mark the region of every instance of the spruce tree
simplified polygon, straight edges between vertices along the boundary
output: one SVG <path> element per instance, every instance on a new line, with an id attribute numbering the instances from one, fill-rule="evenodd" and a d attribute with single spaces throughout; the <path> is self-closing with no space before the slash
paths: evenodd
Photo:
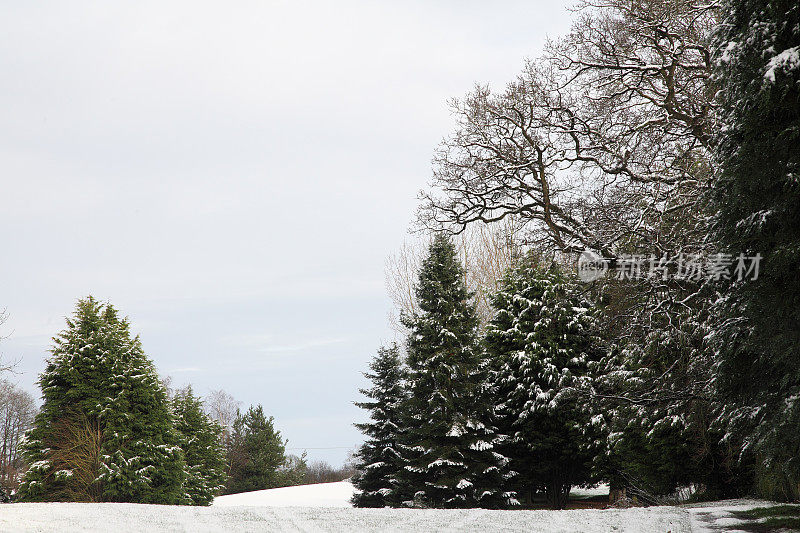
<path id="1" fill-rule="evenodd" d="M 205 414 L 200 398 L 194 395 L 191 386 L 177 391 L 172 401 L 172 405 L 175 418 L 175 425 L 180 437 L 180 446 L 184 453 L 187 466 L 187 477 L 184 486 L 188 500 L 194 505 L 210 505 L 215 497 L 224 487 L 226 480 L 225 467 L 226 469 L 225 452 L 222 442 L 222 427 Z"/>
<path id="2" fill-rule="evenodd" d="M 729 405 L 728 417 L 734 439 L 737 435 L 745 445 L 744 449 L 757 454 L 757 462 L 764 465 L 758 479 L 764 497 L 800 499 L 800 431 L 796 431 L 800 413 L 800 249 L 800 54 L 800 5 L 794 0 L 729 0 L 722 3 L 721 10 L 724 15 L 717 41 L 715 80 L 719 88 L 718 113 L 720 127 L 715 144 L 719 166 L 712 193 L 716 233 L 724 249 L 738 265 L 737 255 L 762 256 L 757 280 L 751 271 L 740 281 L 738 274 L 718 289 L 723 295 L 716 308 L 720 316 L 710 340 L 718 356 L 719 390 Z"/>
<path id="3" fill-rule="evenodd" d="M 74 500 L 173 504 L 182 503 L 184 494 L 185 464 L 166 395 L 153 364 L 144 354 L 138 337 L 131 337 L 128 319 L 121 319 L 115 308 L 89 297 L 79 301 L 73 317 L 67 320 L 67 328 L 56 337 L 46 368 L 39 379 L 44 402 L 27 440 L 24 453 L 30 467 L 20 486 L 19 498 L 28 501 Z"/>
<path id="4" fill-rule="evenodd" d="M 485 343 L 494 367 L 492 374 L 493 391 L 497 395 L 496 422 L 499 431 L 508 437 L 501 451 L 509 457 L 511 469 L 517 473 L 515 487 L 530 500 L 530 494 L 542 490 L 552 508 L 564 508 L 571 487 L 594 482 L 591 466 L 595 456 L 600 452 L 598 419 L 592 416 L 591 401 L 577 391 L 590 389 L 589 370 L 592 363 L 602 358 L 603 350 L 591 304 L 556 265 L 544 270 L 537 266 L 532 256 L 520 258 L 503 280 L 493 300 L 495 316 L 486 329 Z"/>
<path id="5" fill-rule="evenodd" d="M 371 401 L 355 403 L 358 407 L 368 410 L 371 421 L 355 425 L 359 430 L 367 436 L 366 442 L 359 448 L 357 456 L 357 474 L 352 481 L 358 492 L 353 496 L 352 503 L 357 507 L 375 507 L 396 506 L 401 503 L 398 494 L 398 474 L 401 467 L 401 461 L 398 449 L 399 433 L 402 427 L 401 410 L 405 397 L 403 368 L 398 346 L 395 344 L 388 348 L 380 348 L 370 365 L 371 373 L 363 373 L 373 383 L 371 388 L 359 391 Z"/>
<path id="6" fill-rule="evenodd" d="M 228 446 L 229 480 L 226 489 L 227 494 L 267 489 L 282 486 L 286 478 L 284 471 L 287 461 L 285 454 L 285 442 L 278 431 L 274 427 L 274 418 L 265 416 L 262 405 L 249 408 L 247 412 L 238 416 L 234 423 Z"/>
<path id="7" fill-rule="evenodd" d="M 430 245 L 427 258 L 423 261 L 415 291 L 419 310 L 412 315 L 403 317 L 404 324 L 410 331 L 407 343 L 408 398 L 403 407 L 404 416 L 401 449 L 404 465 L 400 480 L 400 495 L 406 502 L 435 507 L 498 507 L 513 503 L 513 495 L 504 491 L 505 458 L 496 452 L 497 436 L 488 420 L 484 383 L 485 364 L 476 339 L 478 320 L 464 281 L 465 273 L 457 258 L 455 248 L 447 237 L 438 234 Z"/>

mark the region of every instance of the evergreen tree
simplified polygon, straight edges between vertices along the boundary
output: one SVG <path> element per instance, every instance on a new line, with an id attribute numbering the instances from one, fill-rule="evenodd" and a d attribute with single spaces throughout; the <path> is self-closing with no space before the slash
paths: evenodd
<path id="1" fill-rule="evenodd" d="M 659 324 L 638 344 L 628 341 L 621 350 L 613 350 L 601 364 L 594 386 L 600 397 L 595 408 L 607 425 L 606 439 L 608 444 L 607 455 L 598 459 L 598 463 L 607 462 L 599 468 L 612 487 L 629 489 L 629 495 L 647 503 L 661 503 L 681 487 L 693 485 L 701 487 L 703 499 L 721 499 L 741 496 L 752 485 L 747 466 L 736 462 L 736 443 L 724 438 L 724 432 L 718 421 L 721 406 L 715 399 L 709 385 L 714 367 L 703 339 L 709 333 L 707 319 L 694 308 L 682 313 L 671 313 L 667 318 L 671 325 Z"/>
<path id="2" fill-rule="evenodd" d="M 193 505 L 210 505 L 215 497 L 224 487 L 226 476 L 225 450 L 222 443 L 222 427 L 204 414 L 201 400 L 193 394 L 191 387 L 177 391 L 172 401 L 176 428 L 180 436 L 180 446 L 184 453 L 187 466 L 187 476 L 184 487 L 188 498 Z"/>
<path id="3" fill-rule="evenodd" d="M 477 319 L 465 285 L 463 268 L 457 260 L 455 248 L 447 237 L 438 234 L 432 241 L 427 258 L 423 261 L 415 290 L 419 311 L 402 319 L 410 332 L 407 343 L 408 399 L 403 406 L 404 415 L 401 450 L 404 465 L 400 480 L 400 496 L 406 501 L 436 507 L 498 507 L 514 503 L 513 495 L 503 490 L 506 459 L 494 450 L 499 440 L 492 426 L 488 425 L 487 399 L 483 390 L 486 366 L 476 342 Z"/>
<path id="4" fill-rule="evenodd" d="M 281 469 L 281 477 L 280 486 L 291 486 L 304 484 L 305 480 L 308 476 L 309 466 L 307 460 L 307 454 L 305 451 L 299 456 L 290 454 L 286 456 L 286 460 Z"/>
<path id="5" fill-rule="evenodd" d="M 226 490 L 227 494 L 266 489 L 282 486 L 285 478 L 283 473 L 287 460 L 285 453 L 285 443 L 280 434 L 274 427 L 274 418 L 265 416 L 262 405 L 250 408 L 244 415 L 240 414 L 234 423 L 228 449 L 229 479 Z"/>
<path id="6" fill-rule="evenodd" d="M 757 280 L 751 272 L 740 281 L 736 275 L 720 290 L 724 295 L 718 306 L 720 318 L 710 339 L 718 354 L 719 389 L 730 408 L 727 415 L 734 438 L 739 437 L 746 451 L 755 452 L 763 468 L 759 473 L 759 486 L 766 497 L 800 499 L 800 435 L 796 422 L 800 417 L 800 271 L 800 67 L 800 5 L 794 0 L 725 0 L 720 9 L 725 14 L 717 42 L 715 78 L 720 90 L 718 115 L 721 125 L 715 144 L 720 168 L 713 185 L 713 206 L 719 211 L 714 222 L 720 241 L 738 266 L 738 254 L 763 256 Z"/>
<path id="7" fill-rule="evenodd" d="M 371 401 L 355 403 L 358 407 L 368 410 L 371 422 L 356 425 L 368 438 L 358 451 L 358 473 L 352 481 L 358 491 L 351 501 L 357 507 L 375 507 L 396 506 L 401 503 L 398 497 L 398 474 L 401 467 L 401 459 L 398 451 L 399 433 L 402 427 L 401 410 L 405 398 L 404 379 L 401 358 L 397 344 L 387 348 L 380 348 L 370 367 L 372 373 L 363 374 L 372 382 L 372 388 L 359 390 Z"/>
<path id="8" fill-rule="evenodd" d="M 518 492 L 529 495 L 541 489 L 552 507 L 564 508 L 571 487 L 593 482 L 592 467 L 593 458 L 600 452 L 598 418 L 593 418 L 590 399 L 576 391 L 590 388 L 589 370 L 591 364 L 602 357 L 603 351 L 592 306 L 556 265 L 546 269 L 539 268 L 531 255 L 520 259 L 503 280 L 493 302 L 497 313 L 486 329 L 485 344 L 493 361 L 492 384 L 498 402 L 496 413 L 498 430 L 509 437 L 501 451 L 510 459 L 511 469 L 517 473 L 516 485 Z"/>
<path id="9" fill-rule="evenodd" d="M 67 320 L 67 328 L 56 338 L 46 368 L 39 379 L 44 402 L 25 446 L 25 457 L 30 467 L 19 488 L 19 499 L 30 501 L 74 500 L 174 504 L 181 503 L 184 495 L 185 464 L 166 394 L 152 363 L 143 352 L 139 338 L 131 336 L 128 319 L 120 319 L 117 310 L 90 297 L 79 301 L 73 317 Z"/>

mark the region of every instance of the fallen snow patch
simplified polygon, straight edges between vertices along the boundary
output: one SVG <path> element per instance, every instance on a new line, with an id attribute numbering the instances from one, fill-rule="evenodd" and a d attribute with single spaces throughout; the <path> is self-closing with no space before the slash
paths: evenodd
<path id="1" fill-rule="evenodd" d="M 578 500 L 599 497 L 608 497 L 610 490 L 608 484 L 601 484 L 593 487 L 585 488 L 576 487 L 572 489 L 570 493 L 570 499 L 574 499 Z"/>
<path id="2" fill-rule="evenodd" d="M 761 500 L 739 499 L 693 504 L 682 506 L 689 512 L 692 529 L 695 533 L 715 533 L 722 531 L 729 533 L 735 533 L 731 528 L 749 523 L 734 517 L 734 511 L 747 511 L 755 508 L 775 505 L 775 503 Z"/>
<path id="3" fill-rule="evenodd" d="M 351 507 L 350 500 L 355 490 L 352 484 L 347 481 L 295 486 L 248 492 L 217 497 L 213 502 L 213 506 L 226 507 L 239 506 L 291 507 L 295 506 L 318 507 Z"/>

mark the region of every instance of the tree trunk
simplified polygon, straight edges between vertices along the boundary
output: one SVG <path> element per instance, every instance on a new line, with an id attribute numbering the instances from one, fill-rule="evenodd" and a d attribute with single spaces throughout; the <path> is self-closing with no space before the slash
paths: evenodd
<path id="1" fill-rule="evenodd" d="M 609 502 L 613 504 L 617 502 L 626 498 L 626 491 L 625 487 L 612 487 L 609 492 Z"/>
<path id="2" fill-rule="evenodd" d="M 548 506 L 552 509 L 565 509 L 567 505 L 569 494 L 572 486 L 560 479 L 556 479 L 548 483 L 545 489 L 545 493 Z"/>

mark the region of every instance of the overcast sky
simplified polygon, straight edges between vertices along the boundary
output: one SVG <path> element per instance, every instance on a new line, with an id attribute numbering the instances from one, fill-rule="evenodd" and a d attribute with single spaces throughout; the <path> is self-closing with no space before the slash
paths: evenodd
<path id="1" fill-rule="evenodd" d="M 262 402 L 295 453 L 309 447 L 310 456 L 339 464 L 362 437 L 351 425 L 364 416 L 353 404 L 365 369 L 377 346 L 394 338 L 385 319 L 390 307 L 384 288 L 384 259 L 407 239 L 419 189 L 427 185 L 433 148 L 454 126 L 445 100 L 466 93 L 476 81 L 500 88 L 522 69 L 524 58 L 537 56 L 546 38 L 566 33 L 570 16 L 563 1 L 315 2 L 262 0 L 258 2 L 13 2 L 0 6 L 0 307 L 8 312 L 0 354 L 19 363 L 12 379 L 39 397 L 35 381 L 44 364 L 51 337 L 61 330 L 77 299 L 90 294 L 114 304 L 127 316 L 162 374 L 172 375 L 174 384 L 192 383 L 200 394 L 222 387 L 246 405 Z"/>

